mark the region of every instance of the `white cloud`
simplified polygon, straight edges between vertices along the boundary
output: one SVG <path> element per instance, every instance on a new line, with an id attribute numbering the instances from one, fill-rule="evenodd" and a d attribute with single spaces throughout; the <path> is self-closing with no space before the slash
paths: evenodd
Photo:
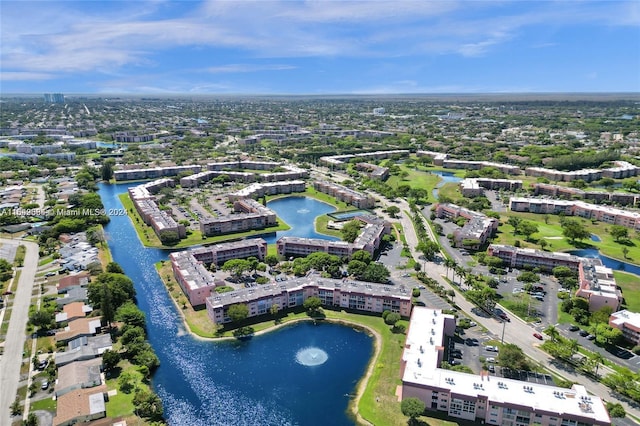
<path id="1" fill-rule="evenodd" d="M 207 72 L 215 74 L 222 73 L 249 73 L 263 71 L 271 71 L 290 70 L 298 68 L 290 65 L 266 65 L 244 64 L 230 64 L 224 65 L 211 67 L 207 68 Z"/>
<path id="2" fill-rule="evenodd" d="M 0 81 L 28 81 L 45 80 L 52 79 L 56 77 L 56 75 L 48 73 L 28 72 L 16 72 L 2 71 L 0 74 Z"/>

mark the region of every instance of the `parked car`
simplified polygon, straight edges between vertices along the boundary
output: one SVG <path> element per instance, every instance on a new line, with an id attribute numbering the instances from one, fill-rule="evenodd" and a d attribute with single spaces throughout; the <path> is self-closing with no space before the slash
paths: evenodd
<path id="1" fill-rule="evenodd" d="M 457 365 L 461 365 L 461 362 L 455 359 L 451 359 L 449 362 L 449 364 L 453 366 Z"/>
<path id="2" fill-rule="evenodd" d="M 586 339 L 589 340 L 593 340 L 597 337 L 594 335 L 590 334 L 586 336 Z"/>
<path id="3" fill-rule="evenodd" d="M 573 331 L 572 332 L 580 330 L 578 329 L 580 328 L 576 325 L 572 325 L 569 327 L 569 331 Z"/>
<path id="4" fill-rule="evenodd" d="M 535 332 L 537 333 L 533 333 L 533 336 L 538 339 L 541 340 L 543 340 L 543 336 L 539 333 Z"/>
<path id="5" fill-rule="evenodd" d="M 50 271 L 51 272 L 47 272 L 45 275 L 45 277 L 49 277 L 57 275 L 56 274 L 56 272 Z"/>
<path id="6" fill-rule="evenodd" d="M 488 367 L 488 371 L 492 373 L 495 373 L 495 366 L 492 364 L 491 363 Z"/>
<path id="7" fill-rule="evenodd" d="M 487 363 L 495 363 L 496 361 L 494 357 L 487 357 L 486 360 Z"/>
<path id="8" fill-rule="evenodd" d="M 579 333 L 580 336 L 585 337 L 589 335 L 589 332 L 585 330 L 580 330 Z"/>
<path id="9" fill-rule="evenodd" d="M 46 379 L 42 381 L 41 385 L 41 389 L 44 390 L 48 389 L 49 385 L 49 381 Z"/>
<path id="10" fill-rule="evenodd" d="M 5 292 L 4 290 L 3 295 L 12 295 L 13 293 L 12 291 L 8 290 L 6 291 Z"/>
<path id="11" fill-rule="evenodd" d="M 498 347 L 496 346 L 492 346 L 490 345 L 485 347 L 486 350 L 492 352 L 498 352 Z"/>

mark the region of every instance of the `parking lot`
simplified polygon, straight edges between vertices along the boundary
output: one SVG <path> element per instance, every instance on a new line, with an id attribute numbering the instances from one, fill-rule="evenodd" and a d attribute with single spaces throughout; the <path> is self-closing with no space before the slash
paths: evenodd
<path id="1" fill-rule="evenodd" d="M 573 331 L 569 331 L 571 324 L 558 324 L 556 327 L 561 333 L 564 336 L 571 339 L 576 339 L 581 347 L 594 352 L 598 352 L 607 358 L 611 358 L 617 363 L 626 367 L 633 371 L 637 371 L 640 370 L 640 356 L 635 355 L 634 353 L 624 348 L 614 346 L 605 348 L 598 346 L 594 341 L 587 339 L 586 335 L 582 336 L 579 330 Z M 584 330 L 583 326 L 580 330 Z"/>

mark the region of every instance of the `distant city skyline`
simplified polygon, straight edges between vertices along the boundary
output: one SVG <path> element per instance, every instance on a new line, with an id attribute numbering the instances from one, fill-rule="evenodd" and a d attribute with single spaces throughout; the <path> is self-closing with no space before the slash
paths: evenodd
<path id="1" fill-rule="evenodd" d="M 469 93 L 640 92 L 640 3 L 633 1 L 210 1 L 62 2 L 0 1 L 0 93 L 170 94 L 256 94 L 275 95 Z"/>

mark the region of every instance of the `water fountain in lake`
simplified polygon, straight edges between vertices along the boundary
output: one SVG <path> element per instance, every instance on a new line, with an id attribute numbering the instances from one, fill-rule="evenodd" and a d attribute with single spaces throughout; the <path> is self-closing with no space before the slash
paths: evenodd
<path id="1" fill-rule="evenodd" d="M 308 347 L 299 350 L 296 354 L 296 362 L 302 365 L 307 366 L 317 366 L 322 364 L 326 362 L 328 358 L 328 354 L 321 349 L 314 347 Z"/>

